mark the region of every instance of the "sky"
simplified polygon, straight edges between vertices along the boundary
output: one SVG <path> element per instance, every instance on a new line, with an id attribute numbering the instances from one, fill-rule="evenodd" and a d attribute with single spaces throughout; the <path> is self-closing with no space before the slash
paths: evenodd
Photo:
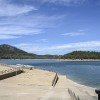
<path id="1" fill-rule="evenodd" d="M 68 53 L 74 51 L 80 51 L 78 50 L 85 51 L 100 51 L 100 0 L 0 0 L 0 44 L 8 44 L 17 47 L 30 53 L 41 54 L 57 54 L 59 55 Z"/>

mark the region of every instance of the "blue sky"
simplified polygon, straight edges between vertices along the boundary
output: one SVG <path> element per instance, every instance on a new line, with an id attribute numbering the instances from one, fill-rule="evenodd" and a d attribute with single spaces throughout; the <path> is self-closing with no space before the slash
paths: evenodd
<path id="1" fill-rule="evenodd" d="M 76 50 L 81 50 L 88 51 L 86 50 L 95 51 L 100 51 L 100 0 L 0 0 L 0 44 L 8 44 L 14 46 L 15 46 L 28 52 L 39 54 L 63 54 Z"/>

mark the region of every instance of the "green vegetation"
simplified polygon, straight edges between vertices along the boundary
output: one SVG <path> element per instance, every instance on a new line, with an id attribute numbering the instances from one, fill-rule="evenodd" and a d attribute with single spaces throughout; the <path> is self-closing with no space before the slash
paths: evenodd
<path id="1" fill-rule="evenodd" d="M 26 59 L 30 58 L 34 58 L 36 55 L 35 54 L 31 54 L 19 49 L 18 49 L 15 47 L 9 45 L 3 44 L 4 45 L 0 45 L 0 59 L 24 59 L 28 58 Z"/>
<path id="2" fill-rule="evenodd" d="M 100 52 L 97 52 L 91 51 L 92 52 L 88 51 L 75 51 L 70 53 L 69 53 L 62 56 L 61 58 L 64 59 L 100 59 Z"/>
<path id="3" fill-rule="evenodd" d="M 0 59 L 54 59 L 58 57 L 55 55 L 38 55 L 30 53 L 28 53 L 15 47 L 5 44 L 1 45 L 0 46 Z"/>
<path id="4" fill-rule="evenodd" d="M 76 51 L 63 55 L 48 55 L 50 54 L 46 55 L 40 55 L 29 53 L 26 52 L 15 47 L 9 45 L 3 44 L 4 45 L 0 45 L 0 59 L 100 59 L 100 52 L 96 52 L 84 51 Z"/>

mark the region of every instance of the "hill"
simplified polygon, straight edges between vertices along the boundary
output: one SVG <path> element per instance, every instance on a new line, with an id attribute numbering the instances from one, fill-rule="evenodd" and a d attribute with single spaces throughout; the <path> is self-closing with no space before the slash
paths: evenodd
<path id="1" fill-rule="evenodd" d="M 92 51 L 93 52 L 87 51 L 76 51 L 63 55 L 59 55 L 61 56 L 57 55 L 48 55 L 50 54 L 46 55 L 39 55 L 31 53 L 29 53 L 20 49 L 16 48 L 16 47 L 5 44 L 1 45 L 0 46 L 0 59 L 100 59 L 100 52 L 96 52 Z"/>
<path id="2" fill-rule="evenodd" d="M 55 59 L 59 56 L 55 55 L 39 55 L 26 52 L 17 48 L 16 47 L 5 44 L 1 45 L 0 46 L 0 59 Z"/>
<path id="3" fill-rule="evenodd" d="M 35 54 L 28 53 L 15 47 L 5 44 L 1 45 L 0 46 L 0 59 L 31 59 L 32 57 L 32 59 L 37 57 L 37 55 Z"/>
<path id="4" fill-rule="evenodd" d="M 64 59 L 100 59 L 100 52 L 88 51 L 76 51 L 69 53 L 62 56 L 61 58 Z"/>

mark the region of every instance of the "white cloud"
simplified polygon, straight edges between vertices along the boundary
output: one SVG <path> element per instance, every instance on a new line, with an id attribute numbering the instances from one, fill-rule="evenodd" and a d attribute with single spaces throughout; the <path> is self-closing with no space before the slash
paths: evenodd
<path id="1" fill-rule="evenodd" d="M 14 38 L 17 37 L 17 38 L 24 37 L 26 35 L 34 35 L 41 34 L 45 33 L 45 29 L 48 29 L 57 27 L 59 24 L 56 24 L 65 16 L 51 16 L 39 15 L 35 15 L 33 16 L 27 16 L 13 17 L 5 19 L 0 19 L 0 36 L 3 35 L 5 35 L 6 37 L 7 38 L 3 38 L 1 39 L 6 39 L 8 38 L 7 37 L 9 38 L 8 39 L 11 39 L 14 37 Z M 45 40 L 40 40 L 43 41 L 47 41 Z M 13 37 L 12 38 L 10 38 L 9 37 Z"/>
<path id="2" fill-rule="evenodd" d="M 60 35 L 69 36 L 75 36 L 86 35 L 84 33 L 80 32 L 72 32 L 68 33 L 65 33 Z"/>
<path id="3" fill-rule="evenodd" d="M 7 35 L 0 35 L 0 40 L 7 39 L 12 39 L 19 38 L 19 36 Z"/>
<path id="4" fill-rule="evenodd" d="M 27 27 L 23 27 L 19 26 L 20 27 L 16 26 L 9 26 L 11 27 L 7 26 L 8 27 L 3 26 L 5 27 L 0 27 L 0 39 L 11 39 L 20 38 L 27 35 L 35 35 L 43 33 L 42 32 L 42 30 L 40 29 L 32 29 Z"/>
<path id="5" fill-rule="evenodd" d="M 38 45 L 33 43 L 31 44 L 26 43 L 23 43 L 19 44 L 13 45 L 21 49 L 31 53 L 36 53 L 36 52 L 44 50 L 44 49 L 39 46 Z M 41 49 L 40 50 L 40 48 L 41 48 Z"/>
<path id="6" fill-rule="evenodd" d="M 40 40 L 36 40 L 36 42 L 47 42 L 49 40 L 45 39 L 38 39 Z"/>
<path id="7" fill-rule="evenodd" d="M 87 42 L 83 42 L 71 43 L 59 45 L 51 46 L 45 46 L 41 45 L 43 46 L 36 44 L 23 44 L 25 45 L 21 44 L 15 45 L 18 47 L 24 50 L 32 53 L 41 54 L 61 54 L 62 53 L 63 54 L 71 51 L 80 50 L 89 50 L 94 51 L 95 50 L 99 51 L 100 49 L 100 41 L 89 41 Z"/>
<path id="8" fill-rule="evenodd" d="M 50 48 L 51 50 L 62 49 L 62 50 L 65 49 L 74 49 L 72 48 L 76 49 L 83 48 L 88 48 L 86 49 L 96 47 L 100 47 L 100 41 L 88 41 L 90 42 L 85 42 L 71 43 L 62 45 L 56 46 Z"/>
<path id="9" fill-rule="evenodd" d="M 85 2 L 87 0 L 42 0 L 43 2 L 47 2 L 57 4 L 70 5 L 75 4 L 79 4 Z"/>
<path id="10" fill-rule="evenodd" d="M 39 34 L 41 33 L 41 30 L 39 29 L 34 28 L 36 29 L 33 28 L 33 29 L 27 27 L 15 26 L 11 26 L 13 25 L 9 26 L 0 27 L 0 35 L 5 35 L 3 34 L 8 35 L 26 35 Z"/>
<path id="11" fill-rule="evenodd" d="M 17 15 L 29 12 L 29 11 L 38 10 L 35 7 L 28 5 L 22 3 L 19 5 L 13 2 L 13 3 L 8 1 L 14 1 L 12 0 L 0 0 L 0 39 L 8 39 L 19 38 L 23 37 L 27 35 L 33 35 L 45 33 L 46 29 L 48 29 L 53 28 L 58 26 L 57 22 L 58 24 L 60 20 L 61 19 L 65 16 L 60 15 L 62 16 L 55 16 L 57 15 L 50 16 L 39 14 L 30 14 L 26 15 L 28 14 L 18 16 L 14 16 Z M 1 17 L 1 16 L 5 16 L 6 17 Z M 45 40 L 40 40 L 43 41 L 47 41 Z"/>
<path id="12" fill-rule="evenodd" d="M 20 6 L 13 4 L 10 3 L 6 0 L 0 0 L 0 16 L 13 16 L 25 13 L 35 10 L 38 10 L 34 7 L 29 5 L 25 5 L 21 6 L 20 4 Z"/>

